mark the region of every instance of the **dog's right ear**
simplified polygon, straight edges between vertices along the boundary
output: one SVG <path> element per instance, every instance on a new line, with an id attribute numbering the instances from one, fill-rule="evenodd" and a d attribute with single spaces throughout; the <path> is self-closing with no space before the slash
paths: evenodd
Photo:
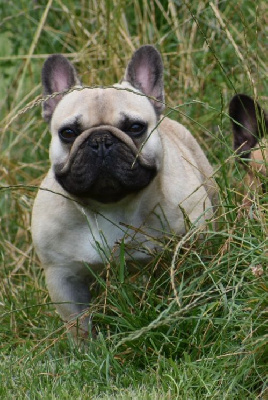
<path id="1" fill-rule="evenodd" d="M 42 69 L 42 74 L 43 96 L 50 95 L 56 92 L 60 94 L 50 98 L 43 103 L 43 112 L 42 114 L 45 121 L 49 122 L 57 105 L 63 96 L 65 91 L 76 85 L 80 85 L 81 84 L 77 76 L 76 71 L 72 64 L 63 56 L 59 54 L 55 54 L 50 56 L 45 62 Z"/>
<path id="2" fill-rule="evenodd" d="M 259 104 L 250 97 L 244 94 L 237 94 L 232 99 L 229 106 L 229 114 L 232 119 L 232 123 L 234 139 L 234 148 L 242 158 L 250 158 L 251 151 L 256 145 L 261 138 L 265 136 L 268 131 L 268 121 L 267 116 Z"/>

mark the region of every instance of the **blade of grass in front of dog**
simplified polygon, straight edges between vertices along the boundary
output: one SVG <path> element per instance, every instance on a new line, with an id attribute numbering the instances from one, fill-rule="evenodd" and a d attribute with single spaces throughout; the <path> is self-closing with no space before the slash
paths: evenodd
<path id="1" fill-rule="evenodd" d="M 125 277 L 125 246 L 124 239 L 123 239 L 120 244 L 120 250 L 119 267 L 119 281 L 122 285 L 124 283 Z"/>

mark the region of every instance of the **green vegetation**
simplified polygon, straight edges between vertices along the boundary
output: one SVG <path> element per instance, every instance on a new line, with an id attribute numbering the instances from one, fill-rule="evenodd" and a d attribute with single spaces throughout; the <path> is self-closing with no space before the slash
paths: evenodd
<path id="1" fill-rule="evenodd" d="M 255 95 L 263 106 L 268 110 L 267 20 L 268 2 L 248 0 L 228 1 L 130 0 L 66 0 L 10 1 L 0 3 L 0 224 L 0 399 L 267 399 L 268 352 L 267 347 L 267 194 L 252 193 L 252 206 L 248 209 L 241 206 L 243 193 L 250 191 L 243 182 L 244 172 L 236 162 L 232 149 L 231 126 L 228 116 L 228 104 L 235 91 Z M 38 186 L 48 167 L 49 130 L 41 118 L 41 99 L 40 71 L 47 54 L 58 52 L 67 55 L 77 66 L 85 85 L 109 85 L 121 79 L 126 64 L 134 49 L 145 43 L 155 44 L 162 54 L 165 67 L 166 112 L 189 128 L 200 143 L 214 166 L 220 194 L 221 207 L 217 219 L 217 232 L 210 225 L 203 235 L 192 227 L 186 239 L 175 237 L 162 243 L 163 249 L 147 267 L 137 266 L 136 274 L 128 274 L 122 251 L 121 262 L 111 261 L 93 289 L 96 296 L 90 311 L 99 336 L 84 349 L 78 348 L 72 341 L 50 302 L 39 261 L 34 253 L 30 233 L 31 208 Z"/>

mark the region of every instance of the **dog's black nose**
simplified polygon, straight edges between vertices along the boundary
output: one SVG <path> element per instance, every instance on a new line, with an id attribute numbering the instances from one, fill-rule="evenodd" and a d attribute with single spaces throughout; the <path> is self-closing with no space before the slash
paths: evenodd
<path id="1" fill-rule="evenodd" d="M 105 157 L 109 152 L 114 144 L 114 139 L 115 139 L 109 131 L 104 130 L 100 130 L 100 131 L 93 132 L 88 139 L 87 143 L 92 148 L 90 149 L 100 157 Z"/>

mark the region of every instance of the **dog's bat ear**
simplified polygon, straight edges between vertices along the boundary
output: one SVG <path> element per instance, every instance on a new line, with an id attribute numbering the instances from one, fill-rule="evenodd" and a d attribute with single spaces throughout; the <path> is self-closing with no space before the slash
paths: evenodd
<path id="1" fill-rule="evenodd" d="M 255 147 L 258 142 L 258 140 L 265 136 L 268 131 L 268 121 L 267 116 L 259 104 L 250 97 L 244 94 L 237 94 L 232 99 L 229 106 L 229 114 L 232 119 L 232 124 L 234 139 L 234 150 L 237 150 L 241 158 L 250 158 L 251 149 Z"/>
<path id="2" fill-rule="evenodd" d="M 148 45 L 143 45 L 133 55 L 128 65 L 125 73 L 124 80 L 130 82 L 133 87 L 139 90 L 148 96 L 156 99 L 157 100 L 150 99 L 157 113 L 160 114 L 164 108 L 163 70 L 163 65 L 161 56 L 154 46 Z"/>
<path id="3" fill-rule="evenodd" d="M 49 57 L 45 62 L 42 69 L 42 76 L 43 94 L 44 96 L 51 95 L 54 93 L 62 93 L 50 98 L 43 103 L 43 112 L 42 114 L 45 121 L 49 122 L 51 118 L 56 106 L 63 97 L 63 93 L 72 87 L 81 84 L 77 76 L 76 71 L 73 65 L 63 56 L 59 54 L 54 54 Z"/>

